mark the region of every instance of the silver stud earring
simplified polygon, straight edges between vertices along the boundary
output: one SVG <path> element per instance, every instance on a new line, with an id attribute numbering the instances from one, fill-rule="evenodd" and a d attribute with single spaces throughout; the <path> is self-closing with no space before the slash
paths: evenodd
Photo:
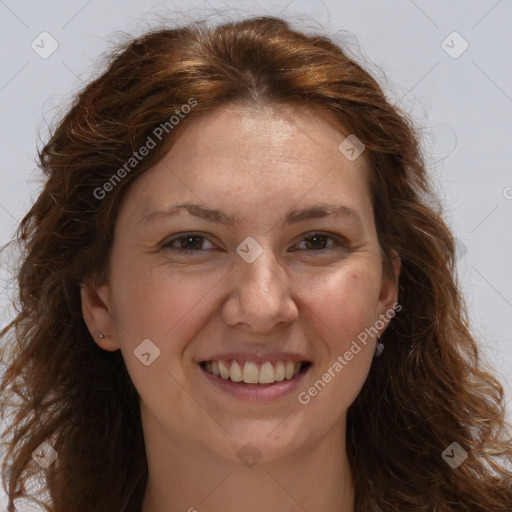
<path id="1" fill-rule="evenodd" d="M 106 336 L 102 333 L 99 333 L 98 337 L 101 339 L 104 339 L 105 337 Z"/>
<path id="2" fill-rule="evenodd" d="M 380 357 L 384 349 L 384 345 L 381 341 L 380 337 L 378 337 L 377 343 L 375 348 L 374 357 Z"/>

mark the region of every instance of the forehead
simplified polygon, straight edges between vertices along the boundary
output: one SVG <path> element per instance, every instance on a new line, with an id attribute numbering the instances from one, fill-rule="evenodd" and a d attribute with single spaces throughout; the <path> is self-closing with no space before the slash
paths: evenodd
<path id="1" fill-rule="evenodd" d="M 294 167 L 298 164 L 319 166 L 328 164 L 342 156 L 338 148 L 341 141 L 349 134 L 345 128 L 323 109 L 296 105 L 267 105 L 257 106 L 235 103 L 221 107 L 192 121 L 178 140 L 175 151 L 171 150 L 172 156 L 176 161 L 185 159 L 192 163 L 199 160 L 207 161 L 232 160 L 237 162 L 236 166 L 244 165 L 245 170 L 264 172 L 272 172 L 272 164 L 284 167 L 288 162 Z"/>
<path id="2" fill-rule="evenodd" d="M 322 110 L 292 105 L 268 105 L 255 107 L 239 104 L 230 104 L 185 122 L 168 152 L 161 161 L 137 179 L 124 201 L 132 205 L 140 217 L 168 206 L 170 202 L 185 201 L 203 204 L 213 208 L 224 208 L 228 203 L 233 206 L 233 212 L 238 218 L 243 211 L 262 212 L 286 205 L 302 207 L 310 203 L 342 201 L 347 207 L 363 210 L 362 215 L 371 214 L 371 204 L 367 183 L 367 166 L 364 154 L 352 162 L 340 151 L 339 144 L 350 134 L 335 119 Z"/>

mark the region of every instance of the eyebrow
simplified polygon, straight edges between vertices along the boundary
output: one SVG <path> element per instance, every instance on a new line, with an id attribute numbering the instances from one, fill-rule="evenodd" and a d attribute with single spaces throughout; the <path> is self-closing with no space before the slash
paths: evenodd
<path id="1" fill-rule="evenodd" d="M 199 204 L 187 203 L 171 205 L 167 210 L 156 210 L 142 217 L 140 223 L 145 224 L 161 218 L 166 218 L 176 216 L 184 211 L 193 216 L 231 227 L 236 226 L 240 220 L 238 216 L 229 214 L 219 209 L 212 209 Z M 344 216 L 353 219 L 357 223 L 362 225 L 362 219 L 359 213 L 354 209 L 344 205 L 322 203 L 305 208 L 288 211 L 285 215 L 284 220 L 285 224 L 289 225 L 312 219 L 316 219 L 331 216 L 335 217 Z"/>

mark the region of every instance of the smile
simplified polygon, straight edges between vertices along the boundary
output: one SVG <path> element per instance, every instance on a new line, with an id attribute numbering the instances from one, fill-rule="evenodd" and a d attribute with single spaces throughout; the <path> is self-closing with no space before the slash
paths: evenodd
<path id="1" fill-rule="evenodd" d="M 278 361 L 274 362 L 268 361 L 261 363 L 250 361 L 239 361 L 234 360 L 203 361 L 200 365 L 205 371 L 218 377 L 238 383 L 242 382 L 246 384 L 271 384 L 293 379 L 302 372 L 306 371 L 311 363 L 305 361 L 301 362 L 291 361 Z"/>

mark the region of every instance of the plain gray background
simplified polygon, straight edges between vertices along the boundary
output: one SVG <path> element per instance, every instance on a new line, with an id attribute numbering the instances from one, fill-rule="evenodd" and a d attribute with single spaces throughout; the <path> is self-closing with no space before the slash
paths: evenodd
<path id="1" fill-rule="evenodd" d="M 226 19 L 259 14 L 280 14 L 304 28 L 318 29 L 322 27 L 340 42 L 378 79 L 391 99 L 411 115 L 422 132 L 429 168 L 445 207 L 446 218 L 459 241 L 458 275 L 466 298 L 473 331 L 483 350 L 483 355 L 495 368 L 503 381 L 511 419 L 512 354 L 512 149 L 512 0 L 469 1 L 455 0 L 314 1 L 207 2 L 65 0 L 31 1 L 0 0 L 0 98 L 1 118 L 0 141 L 0 245 L 10 241 L 15 227 L 37 195 L 41 181 L 34 162 L 37 147 L 46 140 L 47 126 L 69 103 L 74 93 L 98 71 L 97 59 L 111 48 L 111 36 L 120 30 L 136 36 L 158 22 L 162 14 L 169 20 L 185 21 L 210 16 Z M 5 326 L 11 314 L 6 291 L 0 296 L 1 326 Z M 49 56 L 40 54 L 50 50 L 52 44 L 59 47 Z M 7 277 L 6 262 L 1 275 L 3 286 Z"/>

